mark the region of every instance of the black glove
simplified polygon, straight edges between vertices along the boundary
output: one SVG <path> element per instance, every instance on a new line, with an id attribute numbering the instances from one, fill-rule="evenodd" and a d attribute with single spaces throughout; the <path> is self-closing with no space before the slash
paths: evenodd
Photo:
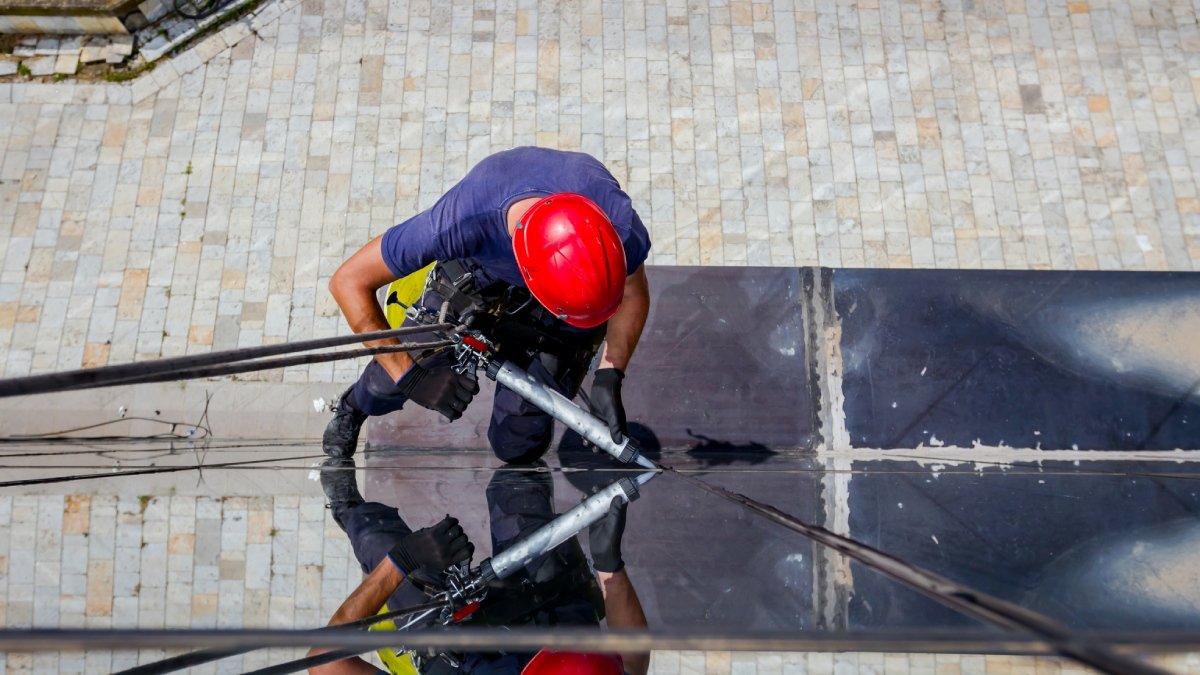
<path id="1" fill-rule="evenodd" d="M 623 442 L 627 433 L 626 418 L 621 395 L 621 383 L 625 374 L 618 368 L 604 368 L 596 370 L 591 390 L 590 401 L 592 413 L 607 423 L 613 442 L 619 444 Z"/>
<path id="2" fill-rule="evenodd" d="M 410 400 L 422 406 L 435 411 L 452 421 L 460 417 L 476 393 L 480 391 L 478 382 L 474 377 L 457 373 L 449 366 L 426 369 L 419 364 L 415 363 L 396 383 L 397 388 Z"/>
<path id="3" fill-rule="evenodd" d="M 388 556 L 395 566 L 408 577 L 421 568 L 430 573 L 440 573 L 458 563 L 471 558 L 475 549 L 456 519 L 448 515 L 442 521 L 430 527 L 422 529 L 408 535 L 392 548 Z"/>
<path id="4" fill-rule="evenodd" d="M 606 516 L 589 527 L 590 548 L 594 567 L 597 571 L 613 573 L 621 570 L 624 566 L 621 554 L 621 542 L 625 527 L 626 519 L 627 501 L 617 495 L 612 501 Z"/>

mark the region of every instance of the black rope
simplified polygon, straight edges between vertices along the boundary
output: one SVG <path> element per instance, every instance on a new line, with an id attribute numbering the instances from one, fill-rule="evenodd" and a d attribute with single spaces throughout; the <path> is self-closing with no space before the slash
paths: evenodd
<path id="1" fill-rule="evenodd" d="M 238 349 L 87 369 L 83 369 L 0 380 L 0 398 L 6 397 L 124 384 L 134 381 L 154 381 L 145 379 L 158 374 L 190 371 L 201 367 L 226 364 L 300 352 L 401 337 L 414 334 L 453 330 L 453 324 L 442 323 L 423 326 L 414 326 L 374 332 Z"/>
<path id="2" fill-rule="evenodd" d="M 312 656 L 308 656 L 244 673 L 243 675 L 284 675 L 299 672 L 345 659 L 354 657 L 366 650 L 357 651 L 349 650 L 335 650 Z"/>
<path id="3" fill-rule="evenodd" d="M 78 386 L 69 388 L 73 390 L 107 386 L 141 384 L 222 376 L 241 373 L 342 360 L 387 353 L 405 352 L 423 349 L 430 349 L 452 345 L 452 340 L 411 343 L 305 355 L 255 360 L 248 363 L 212 366 L 168 371 L 141 377 L 130 378 L 109 384 Z"/>
<path id="4" fill-rule="evenodd" d="M 598 652 L 634 652 L 654 650 L 775 651 L 910 651 L 935 653 L 1054 654 L 1057 648 L 1046 640 L 1029 634 L 1000 633 L 981 629 L 914 630 L 826 633 L 791 630 L 756 630 L 739 627 L 721 630 L 698 628 L 651 628 L 643 630 L 599 630 L 592 628 L 535 627 L 500 630 L 493 628 L 464 627 L 453 629 L 422 629 L 404 633 L 405 648 L 463 651 L 536 651 L 546 649 Z M 391 631 L 330 631 L 326 629 L 71 629 L 35 628 L 27 629 L 0 629 L 0 652 L 172 649 L 183 648 L 246 649 L 325 647 L 339 649 L 367 650 L 396 647 L 396 634 Z M 1156 632 L 1124 631 L 1088 634 L 1088 640 L 1125 651 L 1172 653 L 1196 651 L 1200 636 L 1194 632 Z"/>

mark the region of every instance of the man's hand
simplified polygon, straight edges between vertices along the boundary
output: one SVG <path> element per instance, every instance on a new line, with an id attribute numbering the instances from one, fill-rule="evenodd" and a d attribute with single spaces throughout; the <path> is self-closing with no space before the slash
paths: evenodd
<path id="1" fill-rule="evenodd" d="M 626 522 L 627 501 L 617 495 L 611 502 L 607 515 L 589 527 L 589 537 L 593 566 L 598 572 L 615 573 L 624 568 L 624 562 L 621 555 L 621 544 Z"/>
<path id="2" fill-rule="evenodd" d="M 459 419 L 473 398 L 480 390 L 477 379 L 471 376 L 457 373 L 449 365 L 430 369 L 424 368 L 415 362 L 396 384 L 400 392 L 416 403 L 441 414 L 451 421 Z"/>
<path id="3" fill-rule="evenodd" d="M 596 371 L 590 395 L 591 412 L 608 424 L 611 437 L 614 443 L 620 444 L 624 441 L 627 430 L 626 414 L 623 405 L 621 393 L 621 383 L 625 374 L 619 368 L 601 368 Z"/>
<path id="4" fill-rule="evenodd" d="M 434 573 L 440 573 L 453 565 L 471 558 L 475 549 L 456 519 L 448 515 L 442 521 L 430 527 L 419 530 L 407 536 L 394 546 L 388 555 L 393 564 L 407 576 L 421 569 Z"/>

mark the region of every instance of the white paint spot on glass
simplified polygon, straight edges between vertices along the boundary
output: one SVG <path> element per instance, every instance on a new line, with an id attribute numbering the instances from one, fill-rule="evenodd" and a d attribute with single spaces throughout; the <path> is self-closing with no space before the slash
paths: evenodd
<path id="1" fill-rule="evenodd" d="M 921 372 L 920 375 L 923 376 L 925 375 L 927 371 L 927 367 L 923 367 Z"/>
<path id="2" fill-rule="evenodd" d="M 903 509 L 903 503 L 898 503 L 898 508 Z"/>
<path id="3" fill-rule="evenodd" d="M 1139 247 L 1142 252 L 1148 252 L 1154 249 L 1153 248 L 1147 235 L 1141 234 L 1136 235 L 1136 240 Z"/>
<path id="4" fill-rule="evenodd" d="M 931 535 L 932 540 L 935 544 L 940 545 L 940 543 L 936 535 Z"/>
<path id="5" fill-rule="evenodd" d="M 313 400 L 313 406 L 316 413 L 324 413 L 327 409 L 327 401 L 322 397 Z"/>
<path id="6" fill-rule="evenodd" d="M 891 406 L 893 409 L 897 408 L 897 402 L 893 401 L 891 405 Z"/>
<path id="7" fill-rule="evenodd" d="M 945 446 L 945 442 L 937 438 L 935 433 L 930 438 L 930 445 L 933 447 L 941 447 Z"/>

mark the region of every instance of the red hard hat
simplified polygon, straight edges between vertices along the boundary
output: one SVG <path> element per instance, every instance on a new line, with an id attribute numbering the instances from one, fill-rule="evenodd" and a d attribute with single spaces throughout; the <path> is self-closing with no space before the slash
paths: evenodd
<path id="1" fill-rule="evenodd" d="M 528 209 L 521 218 L 513 237 L 514 254 L 521 274 L 533 296 L 545 307 L 570 325 L 582 328 L 592 328 L 605 322 L 615 313 L 622 300 L 627 269 L 624 249 L 618 234 L 606 215 L 594 201 L 576 193 L 558 193 L 541 199 Z"/>
<path id="2" fill-rule="evenodd" d="M 521 675 L 624 675 L 622 660 L 616 655 L 572 652 L 555 652 L 544 649 L 537 653 L 522 671 Z"/>

